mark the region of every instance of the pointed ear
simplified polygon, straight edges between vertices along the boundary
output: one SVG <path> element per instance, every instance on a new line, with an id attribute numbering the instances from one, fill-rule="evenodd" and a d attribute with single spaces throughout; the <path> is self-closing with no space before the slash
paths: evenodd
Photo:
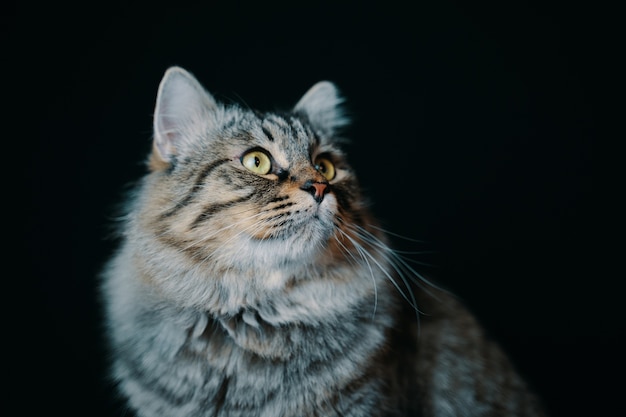
<path id="1" fill-rule="evenodd" d="M 154 143 L 151 164 L 154 168 L 160 164 L 170 164 L 192 136 L 194 127 L 198 127 L 199 122 L 205 119 L 209 113 L 216 109 L 217 105 L 214 99 L 189 72 L 179 67 L 171 67 L 165 73 L 158 90 L 154 118 Z"/>
<path id="2" fill-rule="evenodd" d="M 312 86 L 299 101 L 294 108 L 294 112 L 304 114 L 308 119 L 312 126 L 320 131 L 323 135 L 332 136 L 340 128 L 348 124 L 349 122 L 341 106 L 343 100 L 334 84 L 327 81 L 321 81 Z"/>

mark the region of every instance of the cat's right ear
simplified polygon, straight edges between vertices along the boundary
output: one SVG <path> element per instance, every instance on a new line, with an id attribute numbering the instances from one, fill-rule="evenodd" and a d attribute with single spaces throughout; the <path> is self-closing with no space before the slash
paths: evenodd
<path id="1" fill-rule="evenodd" d="M 215 110 L 217 106 L 216 102 L 213 98 L 190 73 L 183 69 L 175 66 L 168 69 L 165 73 L 160 83 L 157 96 L 153 123 L 154 133 L 153 151 L 150 160 L 150 168 L 155 169 L 161 169 L 170 165 L 185 147 L 189 138 L 196 136 L 194 130 L 201 125 L 200 121 L 206 119 L 208 113 Z"/>
<path id="2" fill-rule="evenodd" d="M 326 136 L 332 136 L 344 126 L 349 123 L 342 106 L 343 100 L 337 88 L 332 82 L 326 81 L 320 81 L 308 90 L 305 94 L 299 101 L 294 108 L 295 112 L 304 114 L 308 119 L 312 126 Z"/>

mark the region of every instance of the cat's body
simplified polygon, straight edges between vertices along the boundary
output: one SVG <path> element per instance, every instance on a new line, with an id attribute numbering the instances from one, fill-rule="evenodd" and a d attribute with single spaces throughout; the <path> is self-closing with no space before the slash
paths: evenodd
<path id="1" fill-rule="evenodd" d="M 167 71 L 159 90 L 155 115 L 155 141 L 149 171 L 131 200 L 124 225 L 122 246 L 105 271 L 103 289 L 113 354 L 113 374 L 132 409 L 141 417 L 166 416 L 368 416 L 543 415 L 537 402 L 498 347 L 485 338 L 473 317 L 451 296 L 428 285 L 415 286 L 408 279 L 409 269 L 385 243 L 385 238 L 368 211 L 355 178 L 339 146 L 336 130 L 346 123 L 339 109 L 340 100 L 332 83 L 318 83 L 300 101 L 291 113 L 258 113 L 235 106 L 220 106 L 185 70 L 174 68 Z M 422 313 L 417 320 L 415 305 Z"/>

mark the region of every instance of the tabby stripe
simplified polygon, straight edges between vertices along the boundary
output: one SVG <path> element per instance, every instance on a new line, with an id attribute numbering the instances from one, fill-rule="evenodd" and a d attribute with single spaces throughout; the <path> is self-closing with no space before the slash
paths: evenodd
<path id="1" fill-rule="evenodd" d="M 296 203 L 291 202 L 287 202 L 287 203 L 282 204 L 275 207 L 271 208 L 271 210 L 278 210 L 283 209 L 287 207 L 289 207 L 295 204 Z"/>
<path id="2" fill-rule="evenodd" d="M 230 159 L 226 158 L 225 158 L 213 162 L 205 167 L 200 173 L 196 179 L 196 181 L 194 185 L 194 189 L 198 187 L 201 183 L 203 183 L 206 177 L 215 169 L 219 166 L 225 163 L 230 161 Z"/>
<path id="3" fill-rule="evenodd" d="M 292 135 L 297 138 L 301 137 L 304 130 L 301 121 L 293 117 L 290 117 L 287 122 L 291 130 Z M 304 136 L 306 136 L 306 132 L 304 132 Z"/>
<path id="4" fill-rule="evenodd" d="M 226 394 L 228 390 L 228 386 L 230 381 L 227 375 L 222 381 L 218 389 L 218 391 L 214 399 L 215 406 L 214 413 L 214 417 L 217 417 L 220 413 L 225 403 Z"/>
<path id="5" fill-rule="evenodd" d="M 271 203 L 282 201 L 283 201 L 289 198 L 288 196 L 280 196 L 268 201 Z"/>
<path id="6" fill-rule="evenodd" d="M 313 138 L 314 141 L 313 146 L 319 146 L 321 142 L 321 141 L 315 130 L 309 125 L 308 119 L 301 120 L 303 118 L 299 118 L 297 119 L 301 127 L 301 130 L 306 138 Z"/>
<path id="7" fill-rule="evenodd" d="M 233 118 L 224 124 L 222 128 L 223 130 L 227 130 L 231 128 L 240 121 L 237 118 L 233 117 Z"/>
<path id="8" fill-rule="evenodd" d="M 160 381 L 158 376 L 152 376 L 145 372 L 143 366 L 139 364 L 137 359 L 133 358 L 127 358 L 120 361 L 123 362 L 126 370 L 129 373 L 128 378 L 133 379 L 137 384 L 142 386 L 147 391 L 154 392 L 161 398 L 166 401 L 171 405 L 178 407 L 188 403 L 192 400 L 194 394 L 192 390 L 185 386 L 185 393 L 176 393 L 164 383 Z M 177 391 L 182 391 L 180 385 Z"/>
<path id="9" fill-rule="evenodd" d="M 189 193 L 178 203 L 171 209 L 161 215 L 161 219 L 165 219 L 170 217 L 176 214 L 180 210 L 188 205 L 193 199 L 197 191 L 205 180 L 208 175 L 218 167 L 223 164 L 230 161 L 230 159 L 223 159 L 214 161 L 206 166 L 204 168 L 197 176 L 194 185 Z"/>
<path id="10" fill-rule="evenodd" d="M 313 137 L 315 142 L 315 145 L 318 146 L 320 145 L 321 141 L 318 135 L 314 129 L 308 128 L 307 127 L 308 135 L 309 135 Z"/>
<path id="11" fill-rule="evenodd" d="M 298 136 L 296 128 L 294 126 L 293 122 L 293 118 L 288 118 L 286 116 L 283 120 L 285 121 L 290 131 L 290 135 L 296 138 L 298 138 Z"/>
<path id="12" fill-rule="evenodd" d="M 190 229 L 193 229 L 197 227 L 204 221 L 216 213 L 224 209 L 231 207 L 236 204 L 249 200 L 255 193 L 254 192 L 247 195 L 228 202 L 214 204 L 208 205 L 204 207 L 202 213 L 198 215 L 194 221 L 190 224 Z"/>
<path id="13" fill-rule="evenodd" d="M 272 228 L 280 228 L 287 224 L 292 223 L 293 223 L 293 220 L 291 219 L 286 219 L 277 224 L 269 226 Z M 289 215 L 289 213 L 286 214 L 277 216 L 270 220 L 276 220 L 281 217 L 284 217 L 285 215 Z"/>
<path id="14" fill-rule="evenodd" d="M 275 140 L 273 136 L 269 130 L 262 126 L 262 128 L 261 126 L 263 132 L 271 142 L 274 142 Z"/>

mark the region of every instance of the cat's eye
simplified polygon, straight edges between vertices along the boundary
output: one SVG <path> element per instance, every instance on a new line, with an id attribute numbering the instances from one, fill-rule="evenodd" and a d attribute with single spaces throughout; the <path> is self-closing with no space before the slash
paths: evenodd
<path id="1" fill-rule="evenodd" d="M 249 170 L 254 173 L 261 175 L 268 174 L 271 170 L 272 164 L 269 156 L 265 152 L 258 150 L 253 150 L 243 155 L 241 159 L 242 164 Z"/>
<path id="2" fill-rule="evenodd" d="M 333 179 L 336 175 L 335 168 L 334 164 L 327 158 L 323 157 L 318 157 L 315 161 L 315 168 L 329 181 Z"/>

